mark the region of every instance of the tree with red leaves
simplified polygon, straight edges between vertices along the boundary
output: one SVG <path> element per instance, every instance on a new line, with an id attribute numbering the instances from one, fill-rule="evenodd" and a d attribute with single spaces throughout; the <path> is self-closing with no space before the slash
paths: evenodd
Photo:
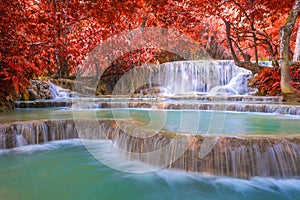
<path id="1" fill-rule="evenodd" d="M 293 6 L 294 0 L 283 1 L 245 0 L 198 0 L 194 1 L 172 0 L 135 0 L 131 1 L 123 0 L 95 0 L 91 1 L 79 0 L 16 0 L 14 1 L 1 1 L 0 6 L 1 11 L 0 22 L 1 37 L 0 42 L 0 75 L 1 83 L 0 90 L 2 98 L 10 98 L 15 96 L 27 86 L 30 79 L 41 76 L 67 77 L 78 72 L 78 67 L 92 49 L 114 35 L 144 27 L 154 27 L 172 29 L 184 34 L 205 47 L 213 58 L 227 58 L 232 57 L 237 65 L 256 72 L 260 71 L 258 58 L 266 58 L 277 59 L 279 46 L 279 29 L 282 24 L 282 20 Z M 111 55 L 110 62 L 121 57 L 135 65 L 145 62 L 153 62 L 153 53 L 157 54 L 161 49 L 147 50 L 147 46 L 139 49 L 128 50 L 127 55 Z M 174 41 L 174 46 L 179 45 Z"/>
<path id="2" fill-rule="evenodd" d="M 213 0 L 199 1 L 203 8 L 203 12 L 205 12 L 212 16 L 216 17 L 223 21 L 225 29 L 225 33 L 224 37 L 227 41 L 227 45 L 236 64 L 241 67 L 248 69 L 255 73 L 259 72 L 259 71 L 264 68 L 259 65 L 259 58 L 267 57 L 274 61 L 277 60 L 279 45 L 279 30 L 281 26 L 281 19 L 288 14 L 293 2 L 292 0 L 284 1 L 277 0 L 275 1 L 253 0 L 225 0 L 223 1 Z"/>
<path id="3" fill-rule="evenodd" d="M 284 25 L 281 29 L 280 34 L 281 41 L 280 46 L 280 54 L 281 60 L 280 64 L 281 68 L 281 88 L 283 95 L 283 100 L 285 101 L 300 102 L 300 91 L 294 88 L 291 83 L 290 68 L 290 54 L 289 50 L 290 44 L 290 37 L 291 35 L 297 19 L 300 13 L 300 0 L 295 0 L 295 2 L 293 8 L 292 8 Z"/>
<path id="4" fill-rule="evenodd" d="M 35 75 L 39 75 L 40 71 L 38 67 L 34 63 L 29 60 L 33 57 L 33 53 L 30 48 L 30 41 L 31 37 L 27 33 L 28 30 L 32 28 L 32 23 L 26 14 L 31 11 L 28 8 L 30 5 L 28 1 L 1 1 L 0 8 L 1 12 L 0 19 L 0 31 L 1 35 L 0 42 L 1 47 L 0 52 L 0 78 L 1 82 L 0 91 L 0 99 L 2 103 L 14 99 L 18 95 L 20 90 L 22 91 L 29 83 L 29 79 Z"/>

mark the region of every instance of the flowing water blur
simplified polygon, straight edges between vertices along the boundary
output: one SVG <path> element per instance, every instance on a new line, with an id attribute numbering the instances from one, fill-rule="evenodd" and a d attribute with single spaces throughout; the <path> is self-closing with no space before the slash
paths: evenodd
<path id="1" fill-rule="evenodd" d="M 113 151 L 113 143 L 109 140 L 93 140 L 96 144 L 94 149 L 88 149 L 97 153 L 103 163 L 94 158 L 79 139 L 73 139 L 51 142 L 40 145 L 22 146 L 27 144 L 21 135 L 16 135 L 16 144 L 17 148 L 0 150 L 0 200 L 29 199 L 117 199 L 139 199 L 144 200 L 156 199 L 177 200 L 186 199 L 190 200 L 197 199 L 229 200 L 240 199 L 250 200 L 270 199 L 274 200 L 285 199 L 296 200 L 300 199 L 300 179 L 282 179 L 255 177 L 248 179 L 242 179 L 173 170 L 161 169 L 146 173 L 128 173 L 112 169 L 105 164 L 111 163 L 133 169 L 129 171 L 141 171 L 136 169 L 143 168 L 149 171 L 154 167 L 137 161 L 130 161 Z M 288 135 L 299 134 L 300 126 L 300 116 L 294 116 L 271 114 L 245 113 L 212 111 L 146 109 L 92 109 L 101 107 L 103 102 L 90 105 L 88 101 L 87 106 L 90 110 L 81 109 L 75 110 L 57 108 L 37 109 L 20 109 L 0 115 L 0 123 L 18 122 L 18 130 L 31 126 L 29 121 L 34 121 L 38 120 L 41 128 L 47 125 L 43 120 L 75 120 L 88 118 L 90 112 L 95 112 L 96 119 L 129 119 L 144 125 L 156 120 L 154 124 L 166 117 L 163 129 L 171 131 L 192 133 L 206 133 L 209 127 L 209 123 L 216 112 L 224 115 L 225 120 L 222 134 L 230 135 L 235 134 L 264 135 Z M 183 62 L 175 62 L 173 67 L 164 66 L 158 67 L 150 77 L 148 69 L 141 69 L 140 73 L 145 75 L 143 80 L 137 80 L 137 85 L 146 81 L 150 86 L 155 84 L 162 85 L 170 90 L 172 94 L 200 93 L 207 92 L 215 86 L 221 85 L 225 89 L 238 87 L 240 89 L 228 92 L 234 94 L 247 94 L 246 84 L 242 84 L 247 78 L 247 72 L 234 67 L 232 61 L 218 61 L 205 63 Z M 55 97 L 61 100 L 70 95 L 58 88 Z M 115 88 L 122 93 L 129 88 L 126 84 L 120 84 Z M 5 134 L 0 133 L 0 147 L 5 149 L 5 145 L 1 145 L 7 139 Z M 130 112 L 129 118 L 124 112 Z M 206 81 L 207 76 L 213 78 Z M 177 80 L 176 84 L 169 80 Z M 233 77 L 238 77 L 232 81 Z"/>
<path id="2" fill-rule="evenodd" d="M 141 199 L 145 200 L 149 199 L 186 199 L 190 200 L 197 199 L 230 200 L 239 199 L 251 199 L 261 200 L 270 199 L 274 200 L 285 199 L 295 200 L 300 198 L 300 180 L 290 179 L 279 179 L 255 177 L 249 180 L 226 177 L 208 176 L 210 175 L 188 173 L 180 171 L 163 169 L 149 173 L 136 174 L 126 173 L 114 170 L 100 163 L 89 154 L 79 140 L 70 140 L 66 141 L 53 142 L 42 145 L 35 145 L 0 151 L 0 199 L 4 200 L 21 199 L 92 199 Z M 104 155 L 112 147 L 110 141 L 99 141 L 98 148 L 104 152 L 103 155 L 106 159 L 134 167 L 151 167 L 141 163 L 133 163 L 110 154 Z"/>

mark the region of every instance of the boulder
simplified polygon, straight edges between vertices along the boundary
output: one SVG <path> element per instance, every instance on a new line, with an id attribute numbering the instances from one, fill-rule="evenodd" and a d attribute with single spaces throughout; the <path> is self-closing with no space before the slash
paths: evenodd
<path id="1" fill-rule="evenodd" d="M 27 89 L 22 95 L 21 100 L 34 100 L 47 99 L 51 99 L 51 92 L 49 86 L 49 82 L 45 80 L 30 80 L 30 84 L 31 84 Z"/>
<path id="2" fill-rule="evenodd" d="M 29 100 L 34 100 L 41 99 L 41 97 L 38 93 L 38 91 L 32 88 L 29 88 L 27 89 L 29 93 Z"/>

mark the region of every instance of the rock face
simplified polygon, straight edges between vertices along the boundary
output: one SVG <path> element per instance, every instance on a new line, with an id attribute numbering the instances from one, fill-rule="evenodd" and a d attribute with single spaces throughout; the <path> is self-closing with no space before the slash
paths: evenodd
<path id="1" fill-rule="evenodd" d="M 58 97 L 68 98 L 69 97 L 76 97 L 78 93 L 72 92 L 72 89 L 74 89 L 74 86 L 65 83 L 70 83 L 68 82 L 63 81 L 63 83 L 63 87 L 59 87 L 55 84 L 53 83 L 62 83 L 57 80 L 52 79 L 54 80 L 30 80 L 30 82 L 31 86 L 27 88 L 27 91 L 22 95 L 22 99 L 20 100 L 29 100 L 33 101 L 37 100 L 54 99 Z M 72 80 L 64 79 L 64 80 L 72 82 Z M 58 84 L 61 85 L 62 85 L 62 84 Z"/>
<path id="2" fill-rule="evenodd" d="M 75 86 L 75 82 L 74 80 L 66 79 L 52 79 L 51 82 L 56 85 L 60 86 L 66 89 L 73 90 Z"/>
<path id="3" fill-rule="evenodd" d="M 15 108 L 33 108 L 56 107 L 63 107 L 71 105 L 71 101 L 65 100 L 67 101 L 60 101 L 62 100 L 54 101 L 49 101 L 49 99 L 54 99 L 57 97 L 77 97 L 77 93 L 74 92 L 70 89 L 64 89 L 59 90 L 54 88 L 59 88 L 52 83 L 48 80 L 30 80 L 30 86 L 26 88 L 26 90 L 18 96 L 16 95 L 13 96 L 5 94 L 0 94 L 0 112 L 6 112 Z M 84 91 L 87 91 L 86 88 L 83 88 Z M 64 95 L 66 96 L 59 96 Z"/>
<path id="4" fill-rule="evenodd" d="M 38 100 L 36 101 L 15 101 L 15 108 L 45 108 L 62 107 L 68 107 L 72 105 L 72 101 L 71 100 L 57 101 L 42 100 Z"/>
<path id="5" fill-rule="evenodd" d="M 51 99 L 51 92 L 49 88 L 49 82 L 45 80 L 30 80 L 31 87 L 27 88 L 28 93 L 24 93 L 22 97 L 22 100 L 32 100 L 47 99 Z"/>
<path id="6" fill-rule="evenodd" d="M 135 94 L 141 94 L 136 96 L 148 96 L 146 95 L 158 96 L 171 95 L 171 91 L 168 90 L 168 88 L 160 87 L 161 86 L 156 86 L 156 87 L 140 89 L 136 90 L 134 95 L 132 96 L 135 96 Z"/>

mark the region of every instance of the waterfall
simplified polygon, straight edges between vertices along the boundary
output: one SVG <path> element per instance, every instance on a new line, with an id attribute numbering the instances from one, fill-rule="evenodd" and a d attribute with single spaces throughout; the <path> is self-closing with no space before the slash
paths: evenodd
<path id="1" fill-rule="evenodd" d="M 159 166 L 184 170 L 188 171 L 213 174 L 216 175 L 248 178 L 258 176 L 284 178 L 295 177 L 300 177 L 300 144 L 298 138 L 282 138 L 270 137 L 270 138 L 254 136 L 238 137 L 229 136 L 217 137 L 218 141 L 212 150 L 203 158 L 199 155 L 203 142 L 207 136 L 199 135 L 186 135 L 167 132 L 162 131 L 151 136 L 145 137 L 139 137 L 131 136 L 137 134 L 127 133 L 121 130 L 117 130 L 117 136 L 114 138 L 115 144 L 128 159 L 135 160 L 139 160 L 155 166 Z M 147 135 L 146 130 L 138 133 Z"/>
<path id="2" fill-rule="evenodd" d="M 18 134 L 15 135 L 16 142 L 15 140 L 16 146 L 17 147 L 24 146 L 28 145 L 26 140 L 22 135 Z"/>
<path id="3" fill-rule="evenodd" d="M 230 85 L 237 94 L 244 94 L 247 92 L 244 87 L 247 83 L 239 84 L 239 82 L 245 82 L 245 74 L 251 74 L 251 72 L 245 69 L 236 66 L 233 61 L 226 60 L 224 61 L 185 61 L 164 63 L 160 65 L 140 66 L 131 70 L 121 78 L 115 87 L 113 93 L 118 95 L 121 94 L 125 95 L 130 94 L 137 90 L 139 88 L 146 85 L 151 88 L 152 87 L 159 86 L 166 89 L 166 91 L 175 95 L 194 93 L 208 93 L 213 88 L 217 86 L 224 86 L 230 83 L 231 80 L 238 75 L 244 78 L 239 78 L 235 79 L 235 83 L 231 83 Z M 243 89 L 239 89 L 241 85 L 243 85 Z"/>
<path id="4" fill-rule="evenodd" d="M 77 95 L 73 93 L 70 92 L 70 90 L 66 89 L 63 88 L 50 82 L 49 83 L 49 88 L 51 93 L 52 99 L 67 98 L 73 97 L 77 97 Z"/>
<path id="5" fill-rule="evenodd" d="M 238 95 L 244 95 L 248 93 L 248 80 L 251 76 L 251 74 L 249 73 L 239 73 L 239 74 L 232 78 L 228 84 L 227 84 L 223 87 L 220 88 L 224 90 L 222 91 L 229 94 Z"/>
<path id="6" fill-rule="evenodd" d="M 0 149 L 6 149 L 6 134 L 2 133 L 1 128 L 0 131 L 1 132 L 0 135 Z"/>
<path id="7" fill-rule="evenodd" d="M 39 144 L 49 141 L 55 140 L 77 138 L 92 140 L 112 140 L 118 152 L 120 152 L 129 159 L 145 162 L 158 167 L 165 167 L 195 172 L 206 173 L 225 176 L 229 176 L 246 178 L 258 176 L 285 178 L 292 177 L 300 177 L 300 141 L 297 136 L 291 137 L 238 136 L 220 136 L 216 138 L 217 142 L 206 156 L 201 156 L 201 149 L 205 140 L 208 136 L 206 135 L 196 135 L 177 133 L 162 130 L 158 131 L 145 130 L 140 128 L 133 128 L 122 122 L 118 122 L 111 120 L 77 120 L 76 123 L 72 120 L 50 120 L 46 121 L 41 121 L 10 123 L 5 124 L 0 127 L 0 148 L 11 148 L 24 145 Z M 79 131 L 76 127 L 76 125 L 80 127 Z"/>
<path id="8" fill-rule="evenodd" d="M 72 120 L 47 120 L 43 121 L 19 122 L 13 123 L 1 124 L 0 129 L 0 149 L 11 148 L 27 145 L 42 144 L 51 141 L 76 138 L 89 139 L 97 140 L 104 139 L 112 139 L 114 134 L 112 126 L 116 126 L 115 125 L 114 121 L 88 120 L 77 120 L 76 123 Z M 84 132 L 78 132 L 75 125 L 79 126 L 85 130 Z"/>
<path id="9" fill-rule="evenodd" d="M 0 131 L 0 148 L 12 148 L 20 146 L 36 144 L 42 144 L 51 141 L 55 140 L 77 138 L 78 136 L 76 130 L 74 126 L 74 122 L 71 120 L 50 120 L 46 121 L 39 121 L 25 122 L 21 122 L 6 124 L 2 124 Z M 74 128 L 70 131 L 70 125 Z"/>

